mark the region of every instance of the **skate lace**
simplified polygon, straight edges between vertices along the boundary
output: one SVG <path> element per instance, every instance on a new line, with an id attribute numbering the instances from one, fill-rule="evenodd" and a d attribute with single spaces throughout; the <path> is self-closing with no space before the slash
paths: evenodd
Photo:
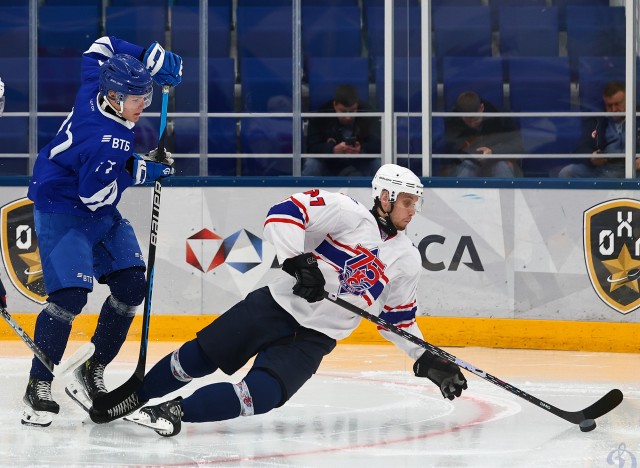
<path id="1" fill-rule="evenodd" d="M 126 415 L 136 410 L 139 406 L 139 401 L 137 395 L 133 394 L 128 397 L 122 402 L 114 407 L 107 410 L 108 414 L 112 417 L 118 417 Z"/>
<path id="2" fill-rule="evenodd" d="M 51 382 L 47 381 L 39 381 L 36 385 L 36 393 L 37 397 L 41 400 L 53 401 L 51 393 Z"/>
<path id="3" fill-rule="evenodd" d="M 96 389 L 101 392 L 107 392 L 107 390 L 104 381 L 104 374 L 105 366 L 96 362 L 94 365 L 95 366 L 93 370 L 92 375 L 93 384 Z"/>

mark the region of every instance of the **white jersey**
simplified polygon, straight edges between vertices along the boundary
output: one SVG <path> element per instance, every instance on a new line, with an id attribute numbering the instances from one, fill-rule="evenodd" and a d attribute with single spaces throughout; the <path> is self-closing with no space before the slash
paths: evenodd
<path id="1" fill-rule="evenodd" d="M 418 251 L 403 233 L 384 239 L 372 214 L 362 204 L 345 195 L 318 189 L 295 194 L 272 207 L 267 216 L 264 227 L 265 236 L 275 247 L 279 262 L 307 252 L 314 253 L 326 282 L 326 290 L 363 309 L 421 338 L 421 333 L 415 321 L 418 306 L 416 298 L 417 286 L 421 269 L 421 261 Z M 294 278 L 282 271 L 279 278 L 268 286 L 272 295 L 278 304 L 290 313 L 302 326 L 319 331 L 337 340 L 347 337 L 359 325 L 360 317 L 327 300 L 311 303 L 293 294 Z M 423 353 L 424 349 L 386 330 L 380 330 L 383 336 L 397 345 L 415 360 Z"/>

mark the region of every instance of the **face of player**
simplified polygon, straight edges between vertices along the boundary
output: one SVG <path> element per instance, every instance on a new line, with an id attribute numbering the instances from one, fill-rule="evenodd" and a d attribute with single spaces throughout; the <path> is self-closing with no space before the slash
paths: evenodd
<path id="1" fill-rule="evenodd" d="M 404 193 L 400 193 L 397 197 L 392 211 L 390 215 L 390 219 L 398 231 L 404 231 L 418 210 L 417 205 L 420 201 L 420 196 Z M 391 204 L 389 200 L 388 193 L 385 191 L 382 195 L 381 199 L 383 208 L 388 212 L 391 208 Z"/>
<path id="2" fill-rule="evenodd" d="M 137 123 L 145 107 L 145 97 L 142 95 L 128 95 L 124 102 L 124 108 L 121 114 L 123 118 L 127 120 L 132 122 Z"/>

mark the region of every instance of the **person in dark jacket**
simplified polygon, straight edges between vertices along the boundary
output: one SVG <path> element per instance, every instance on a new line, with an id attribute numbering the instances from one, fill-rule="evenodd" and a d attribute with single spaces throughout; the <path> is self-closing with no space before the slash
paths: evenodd
<path id="1" fill-rule="evenodd" d="M 354 157 L 318 158 L 305 158 L 302 176 L 373 176 L 380 166 L 380 159 L 360 156 L 364 154 L 379 155 L 381 150 L 380 137 L 380 119 L 369 117 L 337 116 L 335 117 L 317 117 L 309 120 L 307 143 L 307 153 L 312 154 L 326 154 L 349 155 Z M 351 85 L 339 85 L 336 90 L 334 99 L 321 106 L 318 113 L 343 113 L 370 112 L 369 106 L 364 102 L 359 100 L 357 89 Z"/>
<path id="2" fill-rule="evenodd" d="M 522 175 L 519 161 L 515 159 L 499 159 L 484 157 L 494 154 L 520 154 L 524 152 L 519 127 L 514 119 L 499 117 L 458 117 L 447 119 L 445 123 L 445 153 L 450 154 L 468 154 L 476 157 L 458 160 L 454 166 L 447 175 L 458 177 L 516 177 Z M 477 93 L 470 91 L 459 94 L 454 108 L 454 112 L 477 113 L 486 113 L 499 112 L 495 106 L 481 98 Z"/>
<path id="3" fill-rule="evenodd" d="M 624 158 L 609 158 L 598 155 L 609 153 L 625 153 L 625 116 L 602 117 L 586 118 L 583 128 L 583 133 L 576 147 L 576 153 L 585 153 L 594 155 L 590 159 L 568 165 L 560 170 L 559 177 L 574 178 L 625 178 L 625 163 Z M 607 112 L 626 112 L 626 106 L 625 83 L 614 81 L 608 83 L 603 90 L 604 107 Z M 640 169 L 640 159 L 635 158 L 635 170 Z"/>

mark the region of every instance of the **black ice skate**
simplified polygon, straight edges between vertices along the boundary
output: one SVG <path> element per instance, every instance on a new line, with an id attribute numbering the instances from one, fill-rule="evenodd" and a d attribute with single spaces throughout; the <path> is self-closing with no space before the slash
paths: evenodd
<path id="1" fill-rule="evenodd" d="M 170 437 L 178 434 L 181 429 L 181 419 L 183 415 L 179 400 L 177 399 L 162 403 L 158 405 L 145 407 L 126 417 L 124 419 L 145 427 L 149 427 L 159 434 L 165 437 Z"/>
<path id="2" fill-rule="evenodd" d="M 27 386 L 26 392 L 23 398 L 24 408 L 22 418 L 22 424 L 31 426 L 46 427 L 50 425 L 52 421 L 52 415 L 58 413 L 60 408 L 58 404 L 53 400 L 51 393 L 51 381 L 44 381 L 31 377 Z"/>
<path id="3" fill-rule="evenodd" d="M 91 358 L 74 371 L 74 380 L 68 384 L 65 390 L 68 395 L 88 413 L 93 401 L 98 395 L 108 393 L 104 383 L 104 372 L 105 366 L 95 361 Z"/>

